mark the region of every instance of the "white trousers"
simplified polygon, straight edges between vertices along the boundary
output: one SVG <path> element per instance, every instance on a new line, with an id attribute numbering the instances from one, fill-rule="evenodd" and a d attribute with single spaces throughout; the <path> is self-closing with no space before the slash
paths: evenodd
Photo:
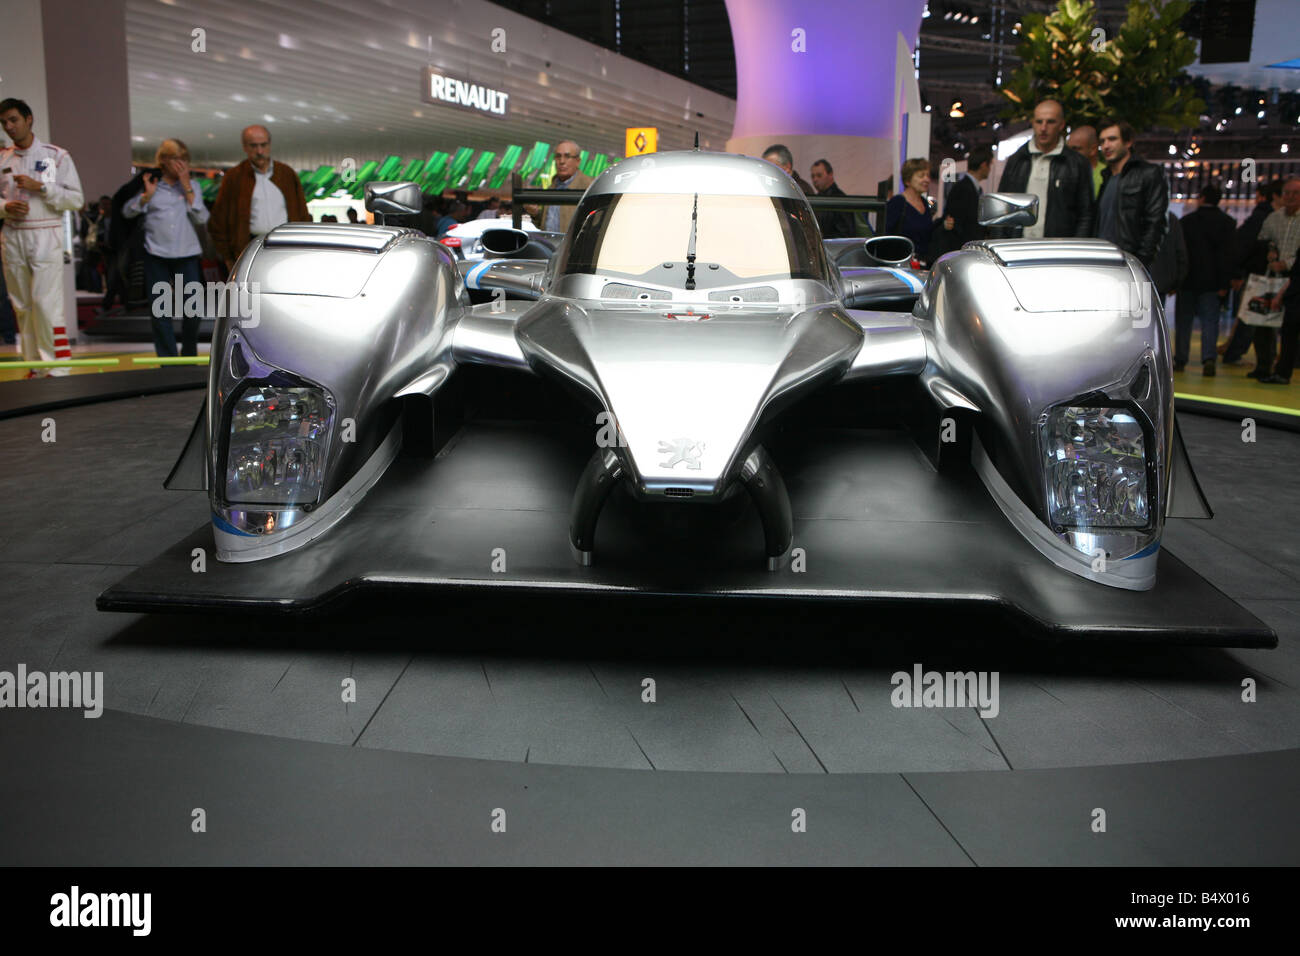
<path id="1" fill-rule="evenodd" d="M 63 285 L 62 226 L 34 229 L 19 229 L 7 225 L 3 230 L 3 265 L 5 280 L 16 315 L 23 359 L 27 361 L 53 361 L 70 355 L 66 336 Z M 37 370 L 37 374 L 67 375 L 69 368 Z"/>

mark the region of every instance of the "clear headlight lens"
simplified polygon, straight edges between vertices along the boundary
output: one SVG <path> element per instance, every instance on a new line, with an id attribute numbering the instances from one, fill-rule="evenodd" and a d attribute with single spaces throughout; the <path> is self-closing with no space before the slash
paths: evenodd
<path id="1" fill-rule="evenodd" d="M 1052 525 L 1073 528 L 1145 527 L 1149 522 L 1149 498 L 1142 426 L 1131 411 L 1125 408 L 1090 408 L 1067 406 L 1050 410 L 1042 430 L 1042 446 L 1046 461 L 1048 519 Z"/>
<path id="2" fill-rule="evenodd" d="M 233 409 L 227 456 L 226 500 L 232 504 L 294 504 L 315 502 L 319 496 L 324 474 L 330 422 L 332 411 L 322 389 L 307 387 L 253 386 L 243 393 Z"/>

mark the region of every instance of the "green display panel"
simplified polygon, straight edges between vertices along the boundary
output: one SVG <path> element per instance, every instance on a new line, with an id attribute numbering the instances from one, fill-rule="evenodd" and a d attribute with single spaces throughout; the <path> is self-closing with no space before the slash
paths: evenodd
<path id="1" fill-rule="evenodd" d="M 357 172 L 351 182 L 346 182 L 336 167 L 324 163 L 313 171 L 301 170 L 298 174 L 308 201 L 342 193 L 361 199 L 366 182 L 399 180 L 416 182 L 426 195 L 436 195 L 448 188 L 471 190 L 483 188 L 498 190 L 506 185 L 516 169 L 526 185 L 546 185 L 554 177 L 550 144 L 538 140 L 525 156 L 523 146 L 509 145 L 496 163 L 497 153 L 485 149 L 475 158 L 475 149 L 461 146 L 452 156 L 442 151 L 434 151 L 427 160 L 407 159 L 390 154 L 381 161 L 366 161 Z M 595 178 L 621 158 L 616 156 L 583 150 L 580 161 L 581 172 Z M 213 201 L 219 190 L 220 178 L 201 179 L 201 190 L 206 201 Z"/>
<path id="2" fill-rule="evenodd" d="M 437 151 L 431 155 L 425 165 L 424 173 L 419 183 L 423 192 L 427 195 L 435 195 L 440 193 L 445 186 L 447 165 L 449 158 L 446 152 Z"/>
<path id="3" fill-rule="evenodd" d="M 381 164 L 376 174 L 375 178 L 380 181 L 391 181 L 396 179 L 401 167 L 402 161 L 401 157 L 394 155 L 389 155 Z"/>
<path id="4" fill-rule="evenodd" d="M 470 172 L 464 188 L 471 190 L 477 189 L 482 184 L 493 161 L 496 157 L 496 153 L 492 151 L 484 151 L 475 162 Z"/>
<path id="5" fill-rule="evenodd" d="M 551 145 L 537 140 L 519 172 L 522 180 L 526 185 L 533 181 L 539 172 L 545 167 L 549 165 Z"/>
<path id="6" fill-rule="evenodd" d="M 377 178 L 376 174 L 380 164 L 375 161 L 367 161 L 357 172 L 357 179 L 349 186 L 344 183 L 344 188 L 355 198 L 362 198 L 364 194 L 364 184 Z"/>
<path id="7" fill-rule="evenodd" d="M 413 159 L 405 167 L 397 178 L 402 181 L 417 181 L 424 165 L 424 161 L 417 159 Z"/>
<path id="8" fill-rule="evenodd" d="M 473 156 L 474 150 L 468 147 L 460 147 L 451 161 L 449 170 L 448 179 L 453 188 L 459 188 L 467 173 L 471 157 Z"/>
<path id="9" fill-rule="evenodd" d="M 304 184 L 305 197 L 310 200 L 327 195 L 326 189 L 338 178 L 333 166 L 327 165 L 322 165 L 308 176 Z"/>
<path id="10" fill-rule="evenodd" d="M 315 188 L 314 195 L 307 198 L 323 198 L 331 195 L 343 186 L 342 177 L 331 168 L 329 174 L 319 182 L 319 185 Z"/>
<path id="11" fill-rule="evenodd" d="M 523 153 L 523 147 L 516 145 L 512 145 L 507 148 L 500 161 L 488 184 L 488 188 L 495 190 L 501 188 L 518 163 Z"/>
<path id="12" fill-rule="evenodd" d="M 595 177 L 601 171 L 609 165 L 607 156 L 599 153 L 593 153 L 588 156 L 584 150 L 583 158 L 580 166 L 582 173 L 588 176 Z"/>

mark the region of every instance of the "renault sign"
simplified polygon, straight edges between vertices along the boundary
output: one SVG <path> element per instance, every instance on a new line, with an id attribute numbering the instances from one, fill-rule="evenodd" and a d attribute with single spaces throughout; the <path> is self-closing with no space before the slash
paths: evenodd
<path id="1" fill-rule="evenodd" d="M 509 93 L 449 76 L 431 67 L 425 67 L 423 75 L 422 101 L 438 105 L 447 105 L 495 116 L 506 116 Z"/>

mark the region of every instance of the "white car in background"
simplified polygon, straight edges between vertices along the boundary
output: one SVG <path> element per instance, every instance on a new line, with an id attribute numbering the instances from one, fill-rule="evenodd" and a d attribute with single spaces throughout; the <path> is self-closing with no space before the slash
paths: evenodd
<path id="1" fill-rule="evenodd" d="M 458 259 L 477 261 L 483 259 L 484 251 L 481 241 L 482 234 L 489 229 L 512 229 L 511 217 L 505 216 L 492 219 L 474 219 L 457 225 L 451 228 L 444 237 L 438 240 L 443 245 L 454 251 Z M 529 215 L 522 216 L 521 229 L 527 233 L 540 233 Z"/>

